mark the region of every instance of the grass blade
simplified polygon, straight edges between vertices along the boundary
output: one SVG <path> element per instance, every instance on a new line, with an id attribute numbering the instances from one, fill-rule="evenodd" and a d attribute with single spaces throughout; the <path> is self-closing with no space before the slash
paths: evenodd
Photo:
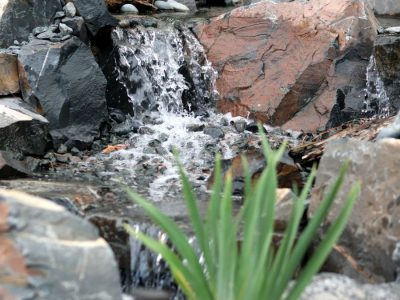
<path id="1" fill-rule="evenodd" d="M 316 233 L 319 227 L 326 215 L 327 215 L 344 180 L 344 176 L 348 166 L 348 164 L 345 164 L 341 167 L 339 175 L 319 206 L 316 212 L 313 217 L 310 221 L 298 240 L 290 258 L 288 262 L 287 273 L 283 274 L 282 279 L 283 283 L 288 282 L 291 278 L 290 274 L 294 274 L 296 268 L 298 264 L 304 256 Z"/>
<path id="2" fill-rule="evenodd" d="M 138 194 L 132 191 L 128 190 L 128 195 L 138 204 L 142 207 L 152 220 L 156 224 L 163 230 L 176 248 L 177 252 L 181 255 L 183 259 L 187 260 L 188 265 L 190 268 L 194 284 L 201 286 L 209 295 L 211 298 L 211 293 L 203 270 L 199 262 L 199 259 L 193 248 L 189 243 L 186 235 L 174 222 L 155 207 L 155 206 Z"/>
<path id="3" fill-rule="evenodd" d="M 206 237 L 206 230 L 197 205 L 197 200 L 193 192 L 193 189 L 187 176 L 181 164 L 178 159 L 176 159 L 183 188 L 184 197 L 188 211 L 193 230 L 201 251 L 204 257 L 207 270 L 212 270 L 214 263 L 211 257 L 209 242 Z M 213 273 L 208 272 L 209 276 L 213 277 Z M 209 283 L 214 282 L 209 280 L 207 282 Z M 214 290 L 211 286 L 209 290 Z"/>

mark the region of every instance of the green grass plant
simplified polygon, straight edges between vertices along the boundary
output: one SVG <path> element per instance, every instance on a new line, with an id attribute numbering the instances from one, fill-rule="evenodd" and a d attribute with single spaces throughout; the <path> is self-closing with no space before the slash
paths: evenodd
<path id="1" fill-rule="evenodd" d="M 277 178 L 276 168 L 285 148 L 284 144 L 276 151 L 271 150 L 264 134 L 260 129 L 262 145 L 267 164 L 256 184 L 252 183 L 247 160 L 243 157 L 245 184 L 244 203 L 237 214 L 233 215 L 232 186 L 232 176 L 227 174 L 223 183 L 220 157 L 216 157 L 214 183 L 206 216 L 202 219 L 192 187 L 182 165 L 178 161 L 178 166 L 184 195 L 193 232 L 197 242 L 195 247 L 189 241 L 190 237 L 172 220 L 156 208 L 152 203 L 133 191 L 128 191 L 130 196 L 167 235 L 173 246 L 173 251 L 169 246 L 126 225 L 126 230 L 150 249 L 161 255 L 168 264 L 175 280 L 189 300 L 238 300 L 261 299 L 276 300 L 280 299 L 293 300 L 298 298 L 320 268 L 345 228 L 360 188 L 359 183 L 351 189 L 343 206 L 335 219 L 305 265 L 300 267 L 305 255 L 311 244 L 315 241 L 316 233 L 326 217 L 342 185 L 347 166 L 343 166 L 335 182 L 323 199 L 319 207 L 305 228 L 300 232 L 299 228 L 305 208 L 305 204 L 317 170 L 313 168 L 304 187 L 300 193 L 295 194 L 290 219 L 278 248 L 273 246 L 274 219 L 276 200 Z"/>

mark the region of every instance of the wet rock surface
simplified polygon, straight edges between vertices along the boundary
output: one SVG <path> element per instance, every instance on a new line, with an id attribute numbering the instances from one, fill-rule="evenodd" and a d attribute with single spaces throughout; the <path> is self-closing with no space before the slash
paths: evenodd
<path id="1" fill-rule="evenodd" d="M 96 229 L 86 221 L 69 213 L 61 207 L 43 199 L 33 197 L 23 193 L 0 190 L 0 251 L 3 255 L 0 265 L 1 269 L 0 286 L 0 295 L 5 295 L 6 299 L 15 299 L 36 298 L 39 294 L 41 299 L 54 299 L 55 294 L 60 299 L 107 299 L 111 300 L 122 299 L 116 264 L 111 250 L 104 240 L 99 237 Z"/>
<path id="2" fill-rule="evenodd" d="M 342 163 L 349 160 L 350 164 L 342 190 L 328 216 L 327 223 L 331 223 L 337 214 L 339 209 L 344 202 L 346 194 L 352 185 L 361 180 L 362 184 L 360 197 L 356 203 L 347 227 L 336 248 L 336 258 L 332 256 L 334 271 L 341 273 L 365 282 L 378 282 L 391 281 L 395 279 L 396 266 L 392 259 L 392 254 L 396 244 L 400 237 L 400 232 L 398 219 L 400 214 L 399 201 L 400 191 L 397 186 L 397 174 L 399 158 L 397 157 L 400 141 L 393 139 L 383 139 L 376 143 L 364 142 L 353 140 L 340 140 L 329 144 L 321 160 L 310 206 L 310 218 L 313 214 L 321 201 L 323 192 L 324 193 L 337 175 Z"/>
<path id="3" fill-rule="evenodd" d="M 196 28 L 196 32 L 207 53 L 208 57 L 218 71 L 217 88 L 221 95 L 218 105 L 221 112 L 231 112 L 235 115 L 251 116 L 270 124 L 301 130 L 310 131 L 326 126 L 336 96 L 336 89 L 347 87 L 351 90 L 362 90 L 365 86 L 365 71 L 376 34 L 376 21 L 372 13 L 363 2 L 343 0 L 337 1 L 333 4 L 327 0 L 305 2 L 275 3 L 265 1 L 246 7 L 241 7 Z M 362 104 L 362 99 L 353 96 L 352 100 Z"/>
<path id="4" fill-rule="evenodd" d="M 374 55 L 376 62 L 378 72 L 381 79 L 383 83 L 383 87 L 381 87 L 385 89 L 386 96 L 390 99 L 391 110 L 398 111 L 400 108 L 400 93 L 398 86 L 400 83 L 399 73 L 400 71 L 400 35 L 379 35 L 375 41 L 374 50 Z"/>
<path id="5" fill-rule="evenodd" d="M 91 145 L 94 139 L 99 136 L 99 130 L 107 115 L 107 110 L 105 94 L 106 81 L 89 48 L 77 38 L 75 37 L 61 43 L 54 43 L 36 39 L 21 48 L 18 55 L 19 71 L 22 93 L 24 100 L 30 103 L 49 120 L 49 129 L 56 149 L 62 143 L 68 142 L 70 147 L 77 147 L 83 149 Z"/>
<path id="6" fill-rule="evenodd" d="M 46 151 L 49 142 L 48 135 L 48 123 L 47 119 L 37 113 L 28 105 L 19 98 L 5 97 L 7 98 L 0 98 L 0 150 L 5 150 L 27 155 L 43 155 Z"/>
<path id="7" fill-rule="evenodd" d="M 143 116 L 144 112 L 159 111 L 165 110 L 178 112 L 184 109 L 203 115 L 207 104 L 212 103 L 215 97 L 213 93 L 213 83 L 215 75 L 206 58 L 199 43 L 190 31 L 179 22 L 167 20 L 159 20 L 152 18 L 133 17 L 120 22 L 124 28 L 117 27 L 112 33 L 112 41 L 98 53 L 99 62 L 108 81 L 107 90 L 107 102 L 110 107 L 118 110 L 125 115 L 134 115 L 138 121 Z"/>

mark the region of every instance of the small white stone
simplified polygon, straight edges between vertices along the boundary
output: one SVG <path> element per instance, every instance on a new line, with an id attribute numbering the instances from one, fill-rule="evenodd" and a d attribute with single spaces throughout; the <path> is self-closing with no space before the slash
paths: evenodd
<path id="1" fill-rule="evenodd" d="M 130 4 L 125 4 L 121 7 L 120 11 L 124 13 L 137 14 L 140 12 L 138 10 L 134 5 Z"/>
<path id="2" fill-rule="evenodd" d="M 173 10 L 181 12 L 188 12 L 190 9 L 185 5 L 178 2 L 174 0 L 169 0 L 165 1 L 155 1 L 154 5 L 158 8 L 162 10 Z"/>
<path id="3" fill-rule="evenodd" d="M 397 27 L 390 27 L 385 29 L 386 34 L 387 33 L 390 33 L 395 34 L 400 33 L 400 26 L 395 26 Z"/>
<path id="4" fill-rule="evenodd" d="M 63 8 L 64 11 L 66 16 L 72 18 L 76 16 L 76 10 L 75 5 L 71 2 L 70 2 L 66 4 Z"/>

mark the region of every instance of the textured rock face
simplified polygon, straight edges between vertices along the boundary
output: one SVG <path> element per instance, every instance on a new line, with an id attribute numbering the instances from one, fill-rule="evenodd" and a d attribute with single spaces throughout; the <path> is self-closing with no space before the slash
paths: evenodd
<path id="1" fill-rule="evenodd" d="M 21 162 L 13 158 L 13 156 L 8 152 L 0 151 L 0 179 L 9 179 L 21 177 L 25 177 L 29 172 L 24 166 Z"/>
<path id="2" fill-rule="evenodd" d="M 105 95 L 106 81 L 89 48 L 77 38 L 73 37 L 65 42 L 55 44 L 40 40 L 33 40 L 30 44 L 23 46 L 18 56 L 19 64 L 19 73 L 23 98 L 42 111 L 44 115 L 50 122 L 49 127 L 52 138 L 56 148 L 68 140 L 70 144 L 82 148 L 86 147 L 92 143 L 94 138 L 99 135 L 99 129 L 107 114 Z"/>
<path id="3" fill-rule="evenodd" d="M 61 207 L 46 200 L 17 192 L 0 190 L 0 299 L 7 299 L 82 299 L 117 300 L 122 298 L 119 283 L 118 270 L 111 250 L 103 239 L 99 238 L 96 229 L 86 221 L 69 213 Z"/>
<path id="4" fill-rule="evenodd" d="M 274 125 L 282 125 L 286 128 L 312 130 L 325 126 L 336 97 L 337 89 L 350 90 L 365 87 L 365 71 L 376 34 L 376 27 L 374 15 L 363 2 L 348 0 L 316 0 L 308 2 L 297 1 L 277 4 L 270 1 L 265 1 L 246 7 L 238 8 L 197 28 L 198 37 L 206 49 L 208 57 L 219 72 L 217 87 L 221 97 L 218 105 L 221 112 L 231 112 L 235 115 L 250 116 Z"/>
<path id="5" fill-rule="evenodd" d="M 9 95 L 19 93 L 20 90 L 19 85 L 18 73 L 17 62 L 17 58 L 15 54 L 4 52 L 6 51 L 0 51 L 0 96 Z"/>
<path id="6" fill-rule="evenodd" d="M 391 104 L 397 112 L 400 108 L 400 91 L 399 87 L 400 81 L 400 35 L 381 35 L 376 38 L 374 49 L 374 55 L 376 62 L 377 67 L 380 77 L 382 80 L 388 97 L 389 97 Z"/>
<path id="7" fill-rule="evenodd" d="M 93 36 L 96 36 L 100 29 L 112 26 L 117 26 L 118 22 L 108 11 L 106 6 L 104 0 L 70 0 L 74 4 L 78 11 L 85 21 L 86 25 Z"/>
<path id="8" fill-rule="evenodd" d="M 365 0 L 365 2 L 369 4 L 373 9 L 375 13 L 382 15 L 399 15 L 400 13 L 400 2 L 397 0 Z"/>
<path id="9" fill-rule="evenodd" d="M 325 273 L 315 277 L 311 283 L 300 298 L 300 300 L 332 300 L 336 299 L 345 300 L 396 300 L 400 299 L 400 284 L 396 283 L 384 284 L 361 284 L 354 280 L 342 275 Z"/>
<path id="10" fill-rule="evenodd" d="M 0 48 L 5 48 L 11 45 L 14 40 L 22 41 L 27 40 L 33 28 L 40 26 L 49 25 L 52 21 L 57 11 L 63 10 L 60 1 L 60 0 L 45 1 L 39 0 L 32 0 L 28 1 L 24 0 L 0 0 Z"/>
<path id="11" fill-rule="evenodd" d="M 11 98 L 0 98 L 0 150 L 5 150 L 30 155 L 42 155 L 45 153 L 48 141 L 48 121 L 42 116 L 34 112 L 31 107 L 18 98 Z"/>
<path id="12" fill-rule="evenodd" d="M 327 219 L 328 224 L 334 219 L 345 200 L 346 195 L 352 185 L 361 180 L 362 184 L 360 197 L 356 203 L 345 232 L 336 247 L 335 257 L 331 257 L 331 265 L 336 259 L 341 265 L 334 265 L 335 271 L 366 282 L 373 281 L 377 282 L 394 280 L 396 267 L 392 259 L 392 253 L 396 244 L 400 239 L 400 225 L 399 221 L 400 211 L 400 188 L 398 184 L 399 178 L 398 171 L 400 167 L 400 141 L 393 139 L 385 139 L 375 143 L 352 140 L 340 140 L 329 144 L 321 160 L 310 206 L 310 215 L 312 216 L 319 204 L 324 194 L 337 176 L 342 163 L 350 160 L 350 166 L 345 178 L 345 183 Z"/>

